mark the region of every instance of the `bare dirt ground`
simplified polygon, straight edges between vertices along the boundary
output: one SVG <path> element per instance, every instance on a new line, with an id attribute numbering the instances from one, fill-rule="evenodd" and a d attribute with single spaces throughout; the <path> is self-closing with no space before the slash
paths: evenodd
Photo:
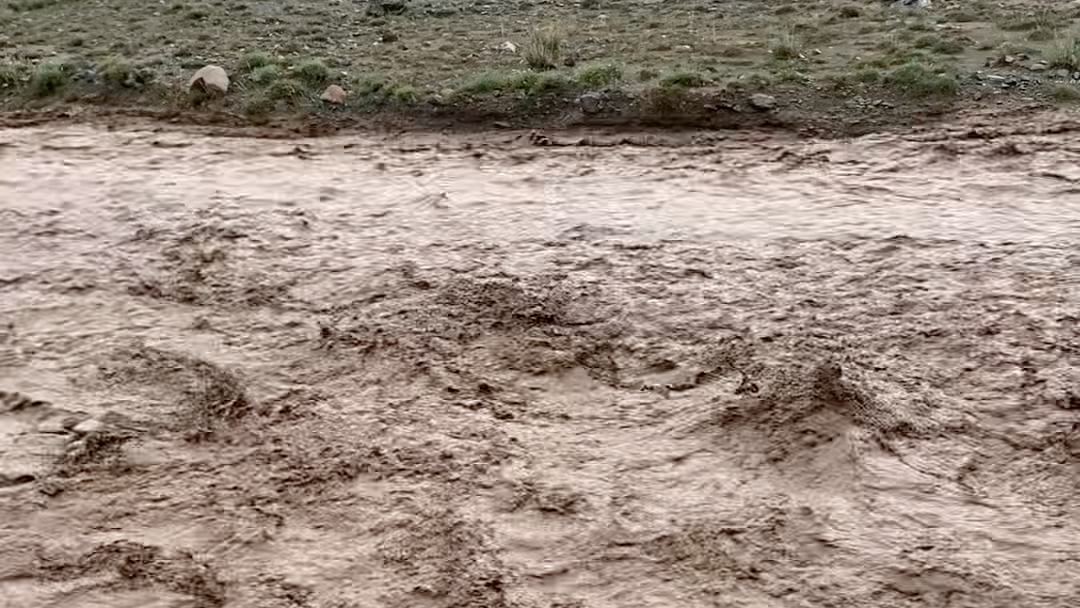
<path id="1" fill-rule="evenodd" d="M 821 142 L 759 133 L 343 136 L 294 141 L 208 136 L 196 129 L 56 123 L 0 131 L 0 603 L 23 608 L 226 606 L 230 608 L 489 607 L 1076 607 L 1080 586 L 1080 157 L 1075 122 L 1049 114 L 988 127 L 977 120 L 918 131 Z"/>

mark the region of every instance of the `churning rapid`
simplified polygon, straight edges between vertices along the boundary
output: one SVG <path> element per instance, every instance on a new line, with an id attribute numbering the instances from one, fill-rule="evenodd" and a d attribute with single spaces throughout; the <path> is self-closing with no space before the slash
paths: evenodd
<path id="1" fill-rule="evenodd" d="M 1049 116 L 1039 129 L 959 125 L 840 141 L 807 141 L 775 134 L 347 136 L 292 141 L 212 136 L 192 130 L 50 124 L 0 133 L 0 606 L 455 607 L 1075 607 L 1080 588 L 1080 152 L 1071 128 Z"/>

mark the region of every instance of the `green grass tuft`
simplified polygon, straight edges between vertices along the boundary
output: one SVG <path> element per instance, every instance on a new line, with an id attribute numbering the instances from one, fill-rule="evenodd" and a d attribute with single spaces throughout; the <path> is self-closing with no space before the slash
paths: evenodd
<path id="1" fill-rule="evenodd" d="M 396 84 L 388 88 L 388 95 L 390 99 L 396 102 L 406 104 L 412 103 L 418 100 L 420 96 L 419 91 L 413 86 L 409 84 Z"/>
<path id="2" fill-rule="evenodd" d="M 20 65 L 12 63 L 0 63 L 0 88 L 8 88 L 18 86 L 22 82 L 25 77 L 25 68 Z"/>
<path id="3" fill-rule="evenodd" d="M 939 97 L 955 95 L 958 90 L 959 84 L 956 78 L 950 75 L 938 72 L 922 64 L 916 63 L 909 63 L 893 69 L 884 75 L 883 82 L 905 94 L 917 98 Z"/>
<path id="4" fill-rule="evenodd" d="M 662 77 L 657 85 L 662 89 L 685 88 L 703 87 L 709 85 L 710 81 L 700 73 L 691 71 L 679 71 Z"/>
<path id="5" fill-rule="evenodd" d="M 97 65 L 97 70 L 99 74 L 106 83 L 115 85 L 124 86 L 128 85 L 134 76 L 134 71 L 130 63 L 125 59 L 116 55 L 106 58 Z"/>
<path id="6" fill-rule="evenodd" d="M 950 55 L 957 55 L 962 53 L 965 49 L 964 45 L 956 40 L 943 38 L 935 34 L 925 34 L 915 39 L 913 45 L 916 48 L 928 50 L 935 53 Z"/>
<path id="7" fill-rule="evenodd" d="M 774 59 L 781 61 L 788 61 L 801 58 L 802 52 L 802 44 L 800 39 L 793 29 L 789 29 L 781 33 L 779 37 L 770 43 L 770 51 Z"/>
<path id="8" fill-rule="evenodd" d="M 31 86 L 34 94 L 39 97 L 47 97 L 56 94 L 67 84 L 70 75 L 68 69 L 61 64 L 49 63 L 38 65 L 34 71 L 31 81 Z"/>
<path id="9" fill-rule="evenodd" d="M 261 51 L 252 51 L 245 54 L 241 59 L 241 67 L 246 71 L 252 71 L 271 65 L 273 62 L 270 56 Z"/>
<path id="10" fill-rule="evenodd" d="M 1051 97 L 1057 102 L 1062 103 L 1074 103 L 1080 100 L 1080 89 L 1072 85 L 1060 84 L 1053 87 L 1050 92 Z"/>
<path id="11" fill-rule="evenodd" d="M 304 85 L 300 82 L 293 79 L 279 79 L 272 82 L 267 89 L 266 94 L 268 98 L 274 100 L 291 101 L 301 99 L 307 95 Z"/>
<path id="12" fill-rule="evenodd" d="M 281 71 L 280 67 L 274 64 L 267 64 L 259 67 L 252 71 L 250 77 L 251 81 L 256 84 L 262 86 L 266 86 L 277 80 L 280 76 Z"/>
<path id="13" fill-rule="evenodd" d="M 522 48 L 522 53 L 528 66 L 535 70 L 542 71 L 554 69 L 559 65 L 564 45 L 564 39 L 562 33 L 555 27 L 533 29 Z"/>
<path id="14" fill-rule="evenodd" d="M 302 81 L 310 86 L 317 86 L 326 83 L 329 79 L 330 75 L 330 71 L 325 62 L 320 59 L 309 59 L 297 65 L 295 71 L 298 78 Z"/>
<path id="15" fill-rule="evenodd" d="M 539 75 L 532 87 L 531 92 L 540 94 L 549 93 L 557 93 L 572 90 L 575 84 L 566 76 L 561 73 L 550 72 Z"/>
<path id="16" fill-rule="evenodd" d="M 594 88 L 599 88 L 611 86 L 617 84 L 622 81 L 623 75 L 623 70 L 617 65 L 609 63 L 585 66 L 579 69 L 576 73 L 574 78 L 576 82 L 585 87 Z"/>
<path id="17" fill-rule="evenodd" d="M 371 97 L 383 93 L 387 88 L 387 84 L 385 79 L 377 76 L 365 75 L 354 79 L 352 88 L 359 97 Z"/>
<path id="18" fill-rule="evenodd" d="M 504 75 L 493 72 L 484 72 L 477 75 L 467 81 L 457 89 L 458 91 L 465 94 L 485 94 L 507 89 L 507 80 Z"/>
<path id="19" fill-rule="evenodd" d="M 1061 40 L 1052 45 L 1044 51 L 1043 56 L 1044 60 L 1049 64 L 1051 68 L 1064 68 L 1072 70 L 1080 70 L 1080 39 L 1073 38 Z"/>

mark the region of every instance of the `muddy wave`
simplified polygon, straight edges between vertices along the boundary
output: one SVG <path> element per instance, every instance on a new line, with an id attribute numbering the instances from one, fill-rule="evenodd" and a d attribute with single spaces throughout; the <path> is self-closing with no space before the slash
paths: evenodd
<path id="1" fill-rule="evenodd" d="M 1072 606 L 1076 598 L 1080 447 L 1080 200 L 1075 189 L 1077 152 L 1063 132 L 975 137 L 962 125 L 933 131 L 826 142 L 756 134 L 702 134 L 687 146 L 602 145 L 553 134 L 541 148 L 514 134 L 467 139 L 430 135 L 388 141 L 354 136 L 288 142 L 206 137 L 181 131 L 48 126 L 0 132 L 0 396 L 0 592 L 20 606 L 155 605 L 252 606 L 763 606 Z"/>

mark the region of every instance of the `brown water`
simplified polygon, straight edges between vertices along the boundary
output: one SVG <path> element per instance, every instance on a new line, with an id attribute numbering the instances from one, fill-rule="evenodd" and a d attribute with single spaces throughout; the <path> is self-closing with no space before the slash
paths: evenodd
<path id="1" fill-rule="evenodd" d="M 825 143 L 764 134 L 700 135 L 678 147 L 642 134 L 634 145 L 533 146 L 517 135 L 346 137 L 291 141 L 209 137 L 179 130 L 50 126 L 0 132 L 0 390 L 8 394 L 0 419 L 0 552 L 0 605 L 23 606 L 763 606 L 1076 606 L 1080 585 L 1080 152 L 1069 132 L 973 138 L 962 126 Z M 120 448 L 56 460 L 74 436 L 57 428 L 57 408 L 81 417 L 120 413 L 131 429 Z M 233 371 L 247 399 L 235 398 L 218 369 Z M 221 424 L 209 438 L 192 442 L 192 429 Z"/>

